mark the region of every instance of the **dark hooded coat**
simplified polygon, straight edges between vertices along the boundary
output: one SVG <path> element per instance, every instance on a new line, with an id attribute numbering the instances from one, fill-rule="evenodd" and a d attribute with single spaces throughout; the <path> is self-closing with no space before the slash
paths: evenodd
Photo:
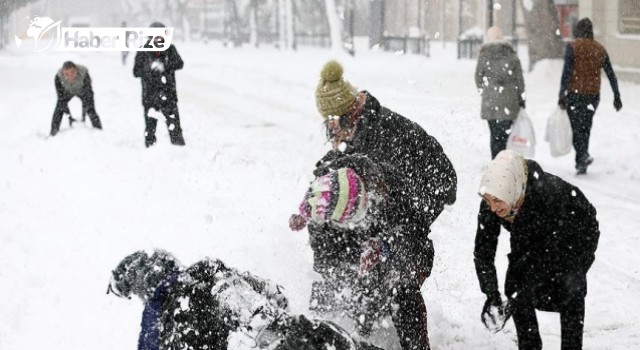
<path id="1" fill-rule="evenodd" d="M 501 226 L 510 232 L 510 240 L 511 252 L 508 256 L 509 262 L 505 284 L 505 294 L 511 298 L 516 292 L 518 297 L 530 298 L 537 309 L 548 311 L 559 311 L 567 301 L 576 296 L 585 296 L 587 292 L 586 275 L 594 260 L 600 232 L 595 209 L 578 188 L 554 175 L 544 172 L 534 160 L 527 160 L 527 181 L 524 202 L 512 223 L 493 214 L 488 206 L 483 200 L 480 206 L 475 244 L 474 258 L 476 269 L 482 292 L 490 296 L 499 290 L 494 260 Z"/>

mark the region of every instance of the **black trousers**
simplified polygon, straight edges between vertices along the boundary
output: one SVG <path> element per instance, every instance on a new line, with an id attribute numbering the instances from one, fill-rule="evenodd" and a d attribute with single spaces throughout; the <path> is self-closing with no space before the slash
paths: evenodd
<path id="1" fill-rule="evenodd" d="M 157 125 L 157 119 L 149 116 L 148 114 L 150 109 L 153 108 L 162 113 L 165 117 L 169 133 L 171 143 L 175 145 L 185 145 L 180 122 L 179 112 L 176 103 L 171 103 L 155 107 L 145 106 L 144 110 L 145 126 L 145 146 L 148 147 L 156 143 L 156 136 L 155 136 Z"/>
<path id="2" fill-rule="evenodd" d="M 593 117 L 600 101 L 600 95 L 589 95 L 569 94 L 567 97 L 567 111 L 573 131 L 573 145 L 576 152 L 575 163 L 576 161 L 576 168 L 586 168 L 586 163 L 589 156 L 589 143 L 591 130 L 593 121 Z"/>
<path id="3" fill-rule="evenodd" d="M 499 152 L 506 149 L 506 147 L 509 135 L 508 131 L 511 127 L 513 122 L 512 120 L 498 119 L 493 120 L 487 120 L 489 126 L 490 134 L 490 145 L 492 157 L 493 160 Z"/>
<path id="4" fill-rule="evenodd" d="M 427 327 L 427 309 L 419 288 L 417 285 L 399 286 L 393 302 L 399 307 L 396 313 L 392 313 L 392 319 L 399 337 L 402 350 L 430 350 L 430 345 Z"/>
<path id="5" fill-rule="evenodd" d="M 581 350 L 583 342 L 584 316 L 585 314 L 585 298 L 581 295 L 576 295 L 564 306 L 560 312 L 561 326 L 561 350 Z M 513 318 L 516 327 L 519 350 L 538 350 L 542 349 L 542 342 L 540 337 L 537 319 L 534 306 L 530 298 L 517 297 L 514 301 Z"/>
<path id="6" fill-rule="evenodd" d="M 98 129 L 102 129 L 101 122 L 95 108 L 93 92 L 89 92 L 78 97 L 82 100 L 83 116 L 88 114 L 93 127 Z M 51 125 L 51 135 L 55 135 L 59 130 L 64 112 L 68 112 L 68 102 L 75 96 L 66 96 L 58 99 L 53 115 Z"/>

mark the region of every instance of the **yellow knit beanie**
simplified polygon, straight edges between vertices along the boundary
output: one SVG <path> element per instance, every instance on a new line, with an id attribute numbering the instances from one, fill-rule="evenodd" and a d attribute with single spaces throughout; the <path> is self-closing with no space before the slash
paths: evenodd
<path id="1" fill-rule="evenodd" d="M 343 67 L 337 62 L 332 60 L 325 64 L 321 72 L 321 78 L 316 91 L 316 102 L 318 110 L 325 119 L 329 116 L 340 116 L 346 114 L 356 100 L 357 90 L 348 82 L 343 79 Z"/>

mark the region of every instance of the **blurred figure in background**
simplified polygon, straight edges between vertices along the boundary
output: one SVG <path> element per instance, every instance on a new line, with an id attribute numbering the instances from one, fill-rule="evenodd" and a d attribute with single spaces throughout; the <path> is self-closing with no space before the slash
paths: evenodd
<path id="1" fill-rule="evenodd" d="M 578 175 L 586 174 L 587 168 L 594 160 L 589 153 L 589 143 L 594 114 L 600 102 L 601 70 L 605 72 L 609 80 L 614 96 L 613 105 L 617 112 L 622 108 L 622 104 L 616 76 L 613 70 L 608 53 L 602 45 L 594 40 L 593 25 L 589 18 L 579 20 L 574 31 L 575 41 L 567 45 L 566 50 L 562 75 L 558 105 L 567 111 L 573 131 L 573 144 L 576 152 L 575 161 Z"/>
<path id="2" fill-rule="evenodd" d="M 52 119 L 50 135 L 55 136 L 59 131 L 62 119 L 64 114 L 69 115 L 70 126 L 75 120 L 71 115 L 68 106 L 68 102 L 75 96 L 79 97 L 82 102 L 82 121 L 87 114 L 94 128 L 98 129 L 102 129 L 102 125 L 95 109 L 94 100 L 94 94 L 92 88 L 92 82 L 88 70 L 85 66 L 78 65 L 71 61 L 66 61 L 56 74 L 54 80 L 57 97 L 57 102 Z"/>
<path id="3" fill-rule="evenodd" d="M 129 52 L 129 51 L 125 51 L 127 50 L 121 52 L 122 62 L 123 65 L 126 65 L 126 60 L 128 56 Z M 126 21 L 123 21 L 121 25 L 123 28 L 127 26 L 127 25 Z"/>
<path id="4" fill-rule="evenodd" d="M 502 32 L 499 27 L 493 26 L 487 30 L 486 41 L 480 50 L 475 73 L 475 84 L 482 97 L 481 110 L 481 118 L 488 121 L 490 133 L 490 144 L 492 160 L 501 151 L 506 149 L 510 129 L 519 112 L 520 108 L 525 108 L 525 87 L 521 64 L 516 52 L 510 43 L 503 40 Z"/>

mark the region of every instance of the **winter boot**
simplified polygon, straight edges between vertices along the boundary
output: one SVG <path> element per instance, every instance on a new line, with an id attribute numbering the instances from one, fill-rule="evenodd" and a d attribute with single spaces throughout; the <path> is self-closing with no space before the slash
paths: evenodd
<path id="1" fill-rule="evenodd" d="M 145 129 L 145 147 L 149 147 L 156 143 L 156 137 L 155 135 L 157 123 L 157 119 L 149 117 L 145 117 L 146 128 Z"/>
<path id="2" fill-rule="evenodd" d="M 173 145 L 184 146 L 185 144 L 184 137 L 183 137 L 179 119 L 175 118 L 176 119 L 167 118 L 167 126 L 169 130 L 170 141 Z"/>
<path id="3" fill-rule="evenodd" d="M 587 172 L 587 167 L 593 163 L 594 159 L 594 158 L 590 156 L 583 162 L 585 163 L 578 164 L 576 165 L 577 173 L 575 174 L 580 175 L 585 175 Z"/>

